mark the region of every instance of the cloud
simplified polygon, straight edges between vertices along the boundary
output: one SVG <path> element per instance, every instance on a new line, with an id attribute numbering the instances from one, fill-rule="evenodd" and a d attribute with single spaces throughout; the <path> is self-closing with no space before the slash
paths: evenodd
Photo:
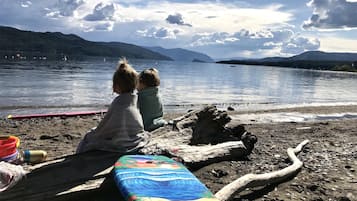
<path id="1" fill-rule="evenodd" d="M 23 0 L 19 1 L 9 0 L 0 0 L 1 11 L 0 14 L 0 23 L 4 24 L 15 25 L 20 28 L 27 27 L 43 27 L 39 30 L 70 32 L 79 33 L 90 30 L 96 30 L 95 26 L 103 26 L 101 22 L 114 22 L 114 26 L 120 26 L 129 22 L 131 27 L 140 22 L 145 22 L 143 27 L 137 27 L 137 30 L 151 29 L 149 27 L 171 27 L 175 25 L 180 28 L 180 35 L 186 37 L 192 37 L 195 33 L 210 32 L 225 32 L 232 33 L 243 28 L 249 29 L 253 28 L 257 30 L 266 27 L 276 27 L 281 23 L 286 23 L 292 18 L 292 14 L 271 7 L 249 8 L 237 5 L 224 3 L 217 1 L 180 1 L 169 1 L 163 0 L 157 1 L 127 0 L 123 1 L 111 0 L 55 0 L 51 1 L 43 0 Z M 21 7 L 21 2 L 25 6 L 30 5 L 25 8 Z M 32 5 L 25 2 L 32 2 Z M 126 40 L 127 37 L 119 40 Z"/>
<path id="2" fill-rule="evenodd" d="M 187 26 L 192 27 L 192 25 L 190 24 L 184 23 L 183 19 L 181 14 L 178 13 L 174 15 L 169 15 L 166 19 L 167 22 L 171 24 L 174 24 Z"/>
<path id="3" fill-rule="evenodd" d="M 45 16 L 50 18 L 55 19 L 66 17 L 71 17 L 73 16 L 75 11 L 82 5 L 86 3 L 82 0 L 57 0 L 57 2 L 52 3 L 47 3 L 47 7 L 44 6 L 44 7 L 46 11 L 46 15 Z M 44 2 L 36 2 L 37 4 L 38 5 Z"/>
<path id="4" fill-rule="evenodd" d="M 314 8 L 312 16 L 308 20 L 303 23 L 302 27 L 305 29 L 313 28 L 326 29 L 355 28 L 357 28 L 357 17 L 356 13 L 357 9 L 357 1 L 335 0 L 311 0 L 307 5 Z"/>
<path id="5" fill-rule="evenodd" d="M 295 54 L 310 50 L 316 50 L 320 48 L 320 43 L 318 39 L 314 38 L 304 37 L 294 33 L 292 30 L 288 29 L 276 30 L 272 30 L 268 29 L 254 32 L 246 29 L 243 29 L 239 31 L 232 34 L 224 32 L 209 33 L 201 34 L 197 34 L 190 45 L 192 49 L 197 49 L 203 51 L 209 49 L 215 49 L 218 53 L 220 52 L 216 50 L 225 50 L 221 52 L 252 52 L 256 51 L 261 53 L 265 51 L 269 52 L 270 51 L 277 53 L 281 55 L 287 55 Z"/>
<path id="6" fill-rule="evenodd" d="M 142 30 L 138 30 L 137 33 L 142 36 L 147 37 L 149 37 L 158 39 L 176 39 L 176 35 L 180 32 L 178 29 L 171 29 L 162 27 L 158 28 L 159 27 L 153 27 L 153 28 Z"/>
<path id="7" fill-rule="evenodd" d="M 51 1 L 45 0 L 0 0 L 1 11 L 0 16 L 0 24 L 13 26 L 29 30 L 40 31 L 57 31 L 77 34 L 88 40 L 99 41 L 121 41 L 134 44 L 150 46 L 155 45 L 170 48 L 181 47 L 203 52 L 217 58 L 227 55 L 238 56 L 242 54 L 258 57 L 264 54 L 286 54 L 303 50 L 316 49 L 319 45 L 319 40 L 294 33 L 296 28 L 291 24 L 302 20 L 295 15 L 293 9 L 287 7 L 288 3 L 283 0 L 278 0 L 277 3 L 265 2 L 256 6 L 257 2 L 241 3 L 226 0 L 218 1 L 211 0 L 207 1 L 197 0 L 190 1 L 166 0 L 153 1 L 133 0 L 125 0 L 121 1 L 115 0 L 55 0 Z M 294 1 L 294 5 L 299 4 Z"/>
<path id="8" fill-rule="evenodd" d="M 60 16 L 69 17 L 67 16 L 72 16 L 74 12 L 77 8 L 83 4 L 84 4 L 84 1 L 82 0 L 58 0 L 57 7 L 56 5 L 58 15 Z"/>
<path id="9" fill-rule="evenodd" d="M 281 51 L 282 53 L 293 54 L 299 54 L 306 51 L 318 50 L 320 47 L 320 42 L 318 39 L 314 38 L 309 38 L 298 36 L 292 38 L 287 42 L 283 43 L 283 44 L 281 47 Z"/>
<path id="10" fill-rule="evenodd" d="M 45 15 L 49 12 L 48 8 L 52 6 L 58 2 L 46 1 L 47 0 L 26 1 L 2 0 L 0 0 L 0 25 L 11 26 L 20 29 L 35 31 L 60 31 L 70 33 L 63 29 L 59 29 L 64 23 L 64 22 L 52 18 L 50 19 Z"/>
<path id="11" fill-rule="evenodd" d="M 83 27 L 85 32 L 100 31 L 112 31 L 114 26 L 114 23 L 112 22 L 97 22 L 95 23 L 91 23 L 81 24 L 81 27 Z"/>
<path id="12" fill-rule="evenodd" d="M 198 34 L 193 37 L 193 42 L 189 45 L 192 47 L 203 46 L 218 45 L 222 45 L 230 43 L 233 43 L 240 40 L 240 39 L 231 34 L 224 32 L 217 32 L 213 33 L 208 33 Z"/>
<path id="13" fill-rule="evenodd" d="M 93 13 L 86 15 L 83 19 L 87 21 L 98 21 L 109 20 L 113 20 L 113 16 L 115 12 L 114 4 L 113 3 L 106 5 L 102 3 L 100 3 L 96 5 L 93 11 Z"/>
<path id="14" fill-rule="evenodd" d="M 276 46 L 290 40 L 294 33 L 291 29 L 273 30 L 267 29 L 254 32 L 255 31 L 250 31 L 246 29 L 241 29 L 241 30 L 232 34 L 225 32 L 219 32 L 208 34 L 207 33 L 203 34 L 197 34 L 193 39 L 191 46 L 195 46 L 220 45 L 232 45 L 238 48 L 246 50 L 263 49 L 272 47 L 272 44 L 277 44 L 273 46 Z M 263 44 L 267 44 L 271 44 L 268 46 Z"/>
<path id="15" fill-rule="evenodd" d="M 215 18 L 217 18 L 217 16 L 207 16 L 206 18 L 210 19 Z"/>
<path id="16" fill-rule="evenodd" d="M 26 8 L 27 8 L 32 5 L 32 2 L 30 1 L 24 1 L 26 2 L 21 2 L 21 7 Z"/>

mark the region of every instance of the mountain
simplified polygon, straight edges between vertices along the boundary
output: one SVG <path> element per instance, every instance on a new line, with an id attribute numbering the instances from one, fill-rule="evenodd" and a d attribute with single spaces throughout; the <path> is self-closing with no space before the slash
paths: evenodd
<path id="1" fill-rule="evenodd" d="M 172 60 L 172 59 L 168 57 L 139 46 L 118 42 L 98 42 L 88 41 L 74 34 L 65 34 L 58 32 L 44 32 L 46 33 L 19 30 L 14 28 L 8 27 L 0 26 L 0 59 L 7 58 L 20 58 L 33 59 L 35 58 L 58 59 L 65 57 L 78 59 L 90 56 L 111 57 L 121 57 L 145 59 Z"/>
<path id="2" fill-rule="evenodd" d="M 269 57 L 261 59 L 248 59 L 234 60 L 220 61 L 216 63 L 236 64 L 255 65 L 273 66 L 286 67 L 301 68 L 310 69 L 333 70 L 357 71 L 357 53 L 331 53 L 319 51 L 308 51 L 301 54 L 290 57 Z"/>
<path id="3" fill-rule="evenodd" d="M 275 62 L 290 61 L 335 61 L 333 62 L 339 61 L 343 61 L 350 62 L 357 61 L 357 53 L 331 53 L 319 51 L 306 51 L 308 52 L 301 53 L 301 54 L 290 57 L 269 57 L 261 59 L 256 59 L 256 61 L 271 61 Z"/>
<path id="4" fill-rule="evenodd" d="M 180 48 L 168 49 L 167 49 L 160 47 L 145 47 L 150 50 L 161 54 L 169 57 L 176 61 L 180 61 L 197 62 L 214 62 L 214 60 L 207 55 L 201 53 L 188 50 Z"/>
<path id="5" fill-rule="evenodd" d="M 328 61 L 348 61 L 352 62 L 353 61 L 357 61 L 357 53 L 330 53 L 319 51 L 310 51 L 288 58 L 291 60 L 298 60 L 313 61 L 317 60 Z"/>

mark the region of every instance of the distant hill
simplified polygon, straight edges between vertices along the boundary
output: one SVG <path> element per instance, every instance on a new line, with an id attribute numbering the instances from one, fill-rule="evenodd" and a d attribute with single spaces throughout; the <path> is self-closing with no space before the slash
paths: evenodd
<path id="1" fill-rule="evenodd" d="M 290 57 L 269 57 L 261 59 L 248 59 L 234 60 L 220 61 L 216 63 L 237 64 L 256 65 L 273 66 L 286 67 L 301 68 L 310 69 L 333 70 L 357 71 L 357 53 L 331 53 L 319 51 L 308 51 L 301 54 Z"/>
<path id="2" fill-rule="evenodd" d="M 14 58 L 32 59 L 41 57 L 41 58 L 45 57 L 47 59 L 60 59 L 64 57 L 79 59 L 79 58 L 100 56 L 101 57 L 122 57 L 144 59 L 171 60 L 171 58 L 138 46 L 130 44 L 118 42 L 96 42 L 88 41 L 74 34 L 65 34 L 58 32 L 46 32 L 44 33 L 40 32 L 24 31 L 9 27 L 0 26 L 0 59 L 9 58 Z"/>
<path id="3" fill-rule="evenodd" d="M 176 61 L 180 61 L 197 62 L 214 62 L 214 60 L 207 55 L 206 55 L 202 53 L 192 51 L 180 48 L 168 49 L 167 49 L 160 47 L 145 47 L 150 50 L 161 54 L 169 57 Z"/>
<path id="4" fill-rule="evenodd" d="M 309 51 L 289 58 L 289 60 L 297 60 L 314 61 L 318 60 L 325 61 L 347 61 L 351 62 L 353 61 L 357 61 L 357 53 L 330 53 L 319 51 Z"/>
<path id="5" fill-rule="evenodd" d="M 319 51 L 308 51 L 301 54 L 290 57 L 270 57 L 256 60 L 259 61 L 272 61 L 276 62 L 283 61 L 349 61 L 347 62 L 357 61 L 357 53 L 331 53 Z"/>

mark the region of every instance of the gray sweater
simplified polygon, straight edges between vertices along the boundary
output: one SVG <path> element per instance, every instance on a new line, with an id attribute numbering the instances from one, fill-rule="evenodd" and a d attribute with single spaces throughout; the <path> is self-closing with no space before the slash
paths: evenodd
<path id="1" fill-rule="evenodd" d="M 77 150 L 77 153 L 93 150 L 101 150 L 106 151 L 127 153 L 128 152 L 134 151 L 146 144 L 147 136 L 147 132 L 144 131 L 142 118 L 137 107 L 137 94 L 123 93 L 116 97 L 111 104 L 105 116 L 96 128 L 88 133 L 80 144 Z"/>

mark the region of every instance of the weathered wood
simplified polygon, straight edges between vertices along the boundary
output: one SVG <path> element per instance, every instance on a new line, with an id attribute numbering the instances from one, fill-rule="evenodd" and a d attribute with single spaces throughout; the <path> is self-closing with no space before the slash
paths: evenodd
<path id="1" fill-rule="evenodd" d="M 303 148 L 309 141 L 305 140 L 299 144 L 296 148 L 288 148 L 287 151 L 288 156 L 293 163 L 289 166 L 283 169 L 263 174 L 248 174 L 241 177 L 229 184 L 224 187 L 214 195 L 222 201 L 227 201 L 232 199 L 234 195 L 238 193 L 247 188 L 255 187 L 260 186 L 265 186 L 270 184 L 279 183 L 291 177 L 296 175 L 300 170 L 303 164 L 296 156 Z"/>
<path id="2" fill-rule="evenodd" d="M 246 148 L 242 141 L 233 141 L 222 143 L 215 145 L 210 145 L 192 146 L 185 144 L 178 144 L 172 142 L 177 142 L 175 139 L 171 140 L 167 138 L 166 140 L 162 140 L 157 144 L 151 145 L 160 150 L 161 154 L 168 155 L 171 157 L 179 159 L 182 162 L 190 169 L 196 169 L 202 167 L 206 165 L 225 160 L 232 160 L 235 158 L 241 158 L 248 155 L 247 149 Z M 149 152 L 145 153 L 153 154 Z M 154 151 L 158 152 L 157 150 Z"/>
<path id="3" fill-rule="evenodd" d="M 28 201 L 51 200 L 60 200 L 65 196 L 67 200 L 71 197 L 64 195 L 86 190 L 86 191 L 93 190 L 99 190 L 104 180 L 108 179 L 110 176 L 110 172 L 114 163 L 121 156 L 117 153 L 106 152 L 97 151 L 80 154 L 68 156 L 52 161 L 32 167 L 31 172 L 27 174 L 27 176 L 12 188 L 0 194 L 0 201 L 24 200 Z"/>
<path id="4" fill-rule="evenodd" d="M 230 118 L 226 112 L 218 111 L 216 107 L 210 106 L 198 111 L 194 111 L 187 114 L 174 120 L 174 125 L 158 129 L 151 133 L 150 142 L 140 151 L 145 154 L 162 155 L 178 158 L 187 166 L 192 169 L 196 169 L 209 164 L 225 160 L 230 160 L 244 157 L 250 154 L 256 141 L 256 137 L 248 133 L 247 133 L 241 125 L 231 128 L 224 127 L 230 120 Z"/>

